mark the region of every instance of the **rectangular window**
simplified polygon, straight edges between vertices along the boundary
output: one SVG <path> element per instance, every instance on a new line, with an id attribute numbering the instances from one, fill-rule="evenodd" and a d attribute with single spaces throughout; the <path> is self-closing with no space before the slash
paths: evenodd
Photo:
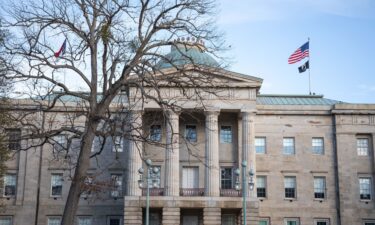
<path id="1" fill-rule="evenodd" d="M 286 176 L 288 177 L 284 177 L 284 182 L 285 194 L 285 198 L 296 198 L 296 177 L 290 176 Z"/>
<path id="2" fill-rule="evenodd" d="M 93 179 L 92 175 L 88 175 L 85 177 L 83 191 L 81 195 L 81 197 L 86 198 L 90 197 L 91 196 L 91 192 L 93 187 L 92 185 L 93 183 Z"/>
<path id="3" fill-rule="evenodd" d="M 326 188 L 326 182 L 325 177 L 314 177 L 314 198 L 319 199 L 323 199 L 327 196 L 325 196 Z"/>
<path id="4" fill-rule="evenodd" d="M 256 181 L 257 193 L 257 197 L 260 198 L 266 198 L 266 176 L 257 176 Z"/>
<path id="5" fill-rule="evenodd" d="M 48 225 L 61 225 L 61 218 L 59 217 L 49 217 L 48 220 Z"/>
<path id="6" fill-rule="evenodd" d="M 92 218 L 87 216 L 83 217 L 84 216 L 79 216 L 77 222 L 78 220 L 78 225 L 92 225 Z"/>
<path id="7" fill-rule="evenodd" d="M 62 174 L 52 174 L 51 177 L 51 196 L 54 197 L 58 197 L 62 195 L 63 176 Z"/>
<path id="8" fill-rule="evenodd" d="M 359 178 L 359 182 L 360 198 L 362 200 L 370 200 L 372 198 L 371 195 L 371 189 L 372 191 L 371 184 L 371 179 L 369 178 Z"/>
<path id="9" fill-rule="evenodd" d="M 199 167 L 183 167 L 182 170 L 182 188 L 199 188 Z"/>
<path id="10" fill-rule="evenodd" d="M 329 219 L 315 219 L 314 221 L 314 225 L 329 225 L 330 223 L 329 224 Z"/>
<path id="11" fill-rule="evenodd" d="M 93 141 L 92 148 L 91 147 L 91 152 L 101 151 L 104 146 L 103 147 L 104 143 L 104 138 L 101 136 L 96 136 Z"/>
<path id="12" fill-rule="evenodd" d="M 357 152 L 359 156 L 368 156 L 369 154 L 369 139 L 367 138 L 357 138 Z"/>
<path id="13" fill-rule="evenodd" d="M 197 142 L 197 129 L 196 125 L 186 125 L 185 130 L 185 139 L 190 142 Z"/>
<path id="14" fill-rule="evenodd" d="M 162 132 L 161 125 L 151 125 L 150 128 L 150 140 L 156 142 L 160 142 L 161 140 Z"/>
<path id="15" fill-rule="evenodd" d="M 108 217 L 108 220 L 107 225 L 121 225 L 121 216 L 112 216 Z"/>
<path id="16" fill-rule="evenodd" d="M 255 149 L 257 154 L 265 154 L 266 152 L 266 138 L 264 137 L 256 137 L 255 140 Z"/>
<path id="17" fill-rule="evenodd" d="M 221 224 L 224 225 L 236 225 L 237 223 L 236 219 L 236 215 L 232 214 L 223 214 L 221 220 L 222 220 Z"/>
<path id="18" fill-rule="evenodd" d="M 375 220 L 365 220 L 364 222 L 363 220 L 363 225 L 375 225 Z"/>
<path id="19" fill-rule="evenodd" d="M 286 155 L 294 155 L 295 153 L 295 149 L 294 138 L 283 138 L 283 154 Z"/>
<path id="20" fill-rule="evenodd" d="M 12 217 L 8 216 L 0 216 L 0 225 L 12 225 Z"/>
<path id="21" fill-rule="evenodd" d="M 221 189 L 232 189 L 233 187 L 233 169 L 231 168 L 221 168 Z"/>
<path id="22" fill-rule="evenodd" d="M 259 225 L 269 225 L 270 223 L 269 222 L 269 218 L 259 218 Z"/>
<path id="23" fill-rule="evenodd" d="M 324 153 L 324 139 L 322 138 L 312 138 L 312 153 L 315 154 L 323 155 Z"/>
<path id="24" fill-rule="evenodd" d="M 113 143 L 112 152 L 123 152 L 123 140 L 122 136 L 114 136 L 113 139 Z"/>
<path id="25" fill-rule="evenodd" d="M 232 127 L 230 126 L 221 126 L 220 133 L 220 143 L 232 143 Z"/>
<path id="26" fill-rule="evenodd" d="M 8 136 L 8 146 L 9 150 L 19 150 L 21 146 L 21 130 L 19 129 L 7 129 L 6 132 Z"/>
<path id="27" fill-rule="evenodd" d="M 111 174 L 112 186 L 113 188 L 111 192 L 111 197 L 117 198 L 118 197 L 122 197 L 123 182 L 123 178 L 122 174 Z"/>
<path id="28" fill-rule="evenodd" d="M 17 195 L 16 194 L 16 175 L 14 174 L 5 174 L 4 177 L 4 183 L 3 181 L 4 189 L 4 193 L 3 193 L 5 197 L 9 197 Z"/>
<path id="29" fill-rule="evenodd" d="M 53 137 L 53 147 L 54 153 L 60 153 L 61 151 L 66 150 L 67 146 L 67 136 L 62 134 L 60 134 Z"/>
<path id="30" fill-rule="evenodd" d="M 297 218 L 285 218 L 284 220 L 284 224 L 287 225 L 299 225 L 300 223 L 299 224 L 299 219 Z"/>

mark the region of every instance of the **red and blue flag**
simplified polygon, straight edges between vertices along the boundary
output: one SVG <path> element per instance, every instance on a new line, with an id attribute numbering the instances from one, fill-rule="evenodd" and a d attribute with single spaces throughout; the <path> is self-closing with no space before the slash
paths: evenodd
<path id="1" fill-rule="evenodd" d="M 307 42 L 304 44 L 293 53 L 288 59 L 288 63 L 291 64 L 298 62 L 304 58 L 307 57 L 309 57 L 309 42 Z"/>

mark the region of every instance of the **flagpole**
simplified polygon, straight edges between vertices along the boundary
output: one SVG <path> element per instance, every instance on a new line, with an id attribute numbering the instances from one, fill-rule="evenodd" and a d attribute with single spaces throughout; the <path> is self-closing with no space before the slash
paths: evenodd
<path id="1" fill-rule="evenodd" d="M 309 50 L 309 54 L 308 58 L 309 66 L 309 95 L 313 94 L 311 92 L 311 76 L 310 72 L 311 68 L 310 70 L 311 66 L 310 51 L 310 39 L 308 36 Z"/>

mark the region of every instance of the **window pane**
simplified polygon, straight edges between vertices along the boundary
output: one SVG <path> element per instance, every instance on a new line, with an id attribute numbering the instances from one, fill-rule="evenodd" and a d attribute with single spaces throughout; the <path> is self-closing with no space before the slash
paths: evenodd
<path id="1" fill-rule="evenodd" d="M 7 129 L 6 131 L 8 135 L 8 146 L 9 150 L 19 150 L 21 145 L 20 146 L 21 140 L 21 130 L 19 129 Z"/>
<path id="2" fill-rule="evenodd" d="M 197 134 L 196 125 L 186 125 L 185 133 L 185 137 L 187 141 L 192 142 L 197 142 Z"/>
<path id="3" fill-rule="evenodd" d="M 225 225 L 236 225 L 236 216 L 232 214 L 223 214 L 222 217 L 222 223 L 220 224 Z"/>
<path id="4" fill-rule="evenodd" d="M 51 177 L 51 195 L 54 196 L 61 196 L 62 192 L 62 174 L 53 174 Z"/>
<path id="5" fill-rule="evenodd" d="M 4 196 L 15 196 L 16 194 L 16 175 L 14 174 L 7 174 L 5 175 L 4 176 Z"/>
<path id="6" fill-rule="evenodd" d="M 112 151 L 115 152 L 123 152 L 123 140 L 122 136 L 114 136 L 113 139 L 113 146 Z"/>
<path id="7" fill-rule="evenodd" d="M 257 197 L 264 198 L 266 197 L 266 177 L 264 176 L 257 176 L 256 182 L 257 186 Z"/>
<path id="8" fill-rule="evenodd" d="M 12 218 L 10 217 L 0 217 L 0 225 L 11 225 L 12 223 Z"/>
<path id="9" fill-rule="evenodd" d="M 323 177 L 314 177 L 314 197 L 317 198 L 325 198 L 325 188 L 326 190 L 325 178 Z"/>
<path id="10" fill-rule="evenodd" d="M 221 168 L 221 188 L 224 189 L 232 189 L 233 187 L 233 169 L 231 168 Z"/>
<path id="11" fill-rule="evenodd" d="M 285 177 L 284 180 L 285 196 L 287 198 L 295 198 L 296 194 L 295 196 L 296 182 L 295 177 Z"/>
<path id="12" fill-rule="evenodd" d="M 48 225 L 60 225 L 61 223 L 61 219 L 59 218 L 48 218 Z"/>
<path id="13" fill-rule="evenodd" d="M 360 195 L 360 199 L 366 200 L 370 200 L 371 198 L 371 182 L 370 178 L 359 178 Z"/>
<path id="14" fill-rule="evenodd" d="M 257 137 L 259 138 L 255 138 L 255 147 L 256 153 L 261 154 L 265 154 L 266 150 L 266 138 L 262 137 Z"/>
<path id="15" fill-rule="evenodd" d="M 232 143 L 232 127 L 230 126 L 221 126 L 220 133 L 220 142 L 223 143 Z"/>
<path id="16" fill-rule="evenodd" d="M 312 141 L 312 152 L 315 154 L 324 154 L 324 142 L 323 138 L 313 138 Z"/>
<path id="17" fill-rule="evenodd" d="M 122 195 L 122 186 L 123 178 L 121 174 L 111 174 L 111 178 L 113 187 L 111 188 L 113 188 L 111 192 L 111 197 L 121 197 Z"/>
<path id="18" fill-rule="evenodd" d="M 92 223 L 91 218 L 87 217 L 79 217 L 78 220 L 78 225 L 91 225 Z"/>
<path id="19" fill-rule="evenodd" d="M 161 125 L 151 125 L 150 130 L 150 139 L 151 141 L 160 142 L 161 140 L 162 131 L 161 130 Z"/>
<path id="20" fill-rule="evenodd" d="M 105 146 L 103 146 L 104 142 L 104 138 L 100 136 L 96 136 L 93 141 L 92 147 L 91 150 L 92 152 L 99 151 Z"/>
<path id="21" fill-rule="evenodd" d="M 357 141 L 357 149 L 358 155 L 360 155 L 367 156 L 368 154 L 369 142 L 367 138 L 358 138 Z"/>
<path id="22" fill-rule="evenodd" d="M 283 141 L 283 154 L 286 155 L 291 155 L 295 154 L 294 139 L 295 138 L 284 138 Z"/>
<path id="23" fill-rule="evenodd" d="M 268 225 L 268 220 L 260 220 L 259 223 L 259 225 Z"/>
<path id="24" fill-rule="evenodd" d="M 120 221 L 121 223 L 120 219 L 121 218 L 109 218 L 109 225 L 120 225 Z"/>

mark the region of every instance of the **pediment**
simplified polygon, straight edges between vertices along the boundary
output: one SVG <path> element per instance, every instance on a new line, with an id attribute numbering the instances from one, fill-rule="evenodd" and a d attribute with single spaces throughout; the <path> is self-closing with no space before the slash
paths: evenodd
<path id="1" fill-rule="evenodd" d="M 256 77 L 244 74 L 234 72 L 223 69 L 210 68 L 206 68 L 206 70 L 187 70 L 183 72 L 188 73 L 199 77 L 202 72 L 206 78 L 209 77 L 209 82 L 211 82 L 209 86 L 215 85 L 215 87 L 224 87 L 253 88 L 258 89 L 262 86 L 263 79 Z M 165 79 L 166 81 L 170 76 L 177 77 L 179 72 L 175 68 L 171 68 L 162 71 L 155 76 L 160 76 L 161 80 Z M 204 82 L 202 85 L 205 86 Z"/>

